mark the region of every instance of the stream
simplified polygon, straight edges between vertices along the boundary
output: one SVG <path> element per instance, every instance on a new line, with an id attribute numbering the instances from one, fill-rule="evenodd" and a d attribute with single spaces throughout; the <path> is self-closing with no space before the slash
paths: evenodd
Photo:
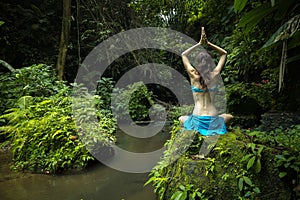
<path id="1" fill-rule="evenodd" d="M 1 153 L 0 156 L 0 199 L 3 200 L 142 200 L 155 200 L 156 196 L 153 191 L 154 188 L 151 185 L 145 186 L 144 185 L 148 178 L 148 173 L 129 173 L 118 171 L 100 163 L 90 167 L 82 172 L 77 172 L 73 174 L 55 175 L 36 174 L 16 172 L 12 172 L 9 168 L 10 163 L 9 155 Z M 164 129 L 154 136 L 146 139 L 137 138 L 129 136 L 120 130 L 118 130 L 116 134 L 119 147 L 129 149 L 138 152 L 152 151 L 161 148 L 169 137 L 168 127 Z"/>

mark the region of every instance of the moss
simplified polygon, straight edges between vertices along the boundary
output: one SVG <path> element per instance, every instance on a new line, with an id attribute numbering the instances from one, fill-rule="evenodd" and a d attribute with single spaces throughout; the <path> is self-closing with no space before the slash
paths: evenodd
<path id="1" fill-rule="evenodd" d="M 186 157 L 180 157 L 182 158 L 178 159 L 173 167 L 175 172 L 172 177 L 171 177 L 169 182 L 168 189 L 166 192 L 165 199 L 170 199 L 174 192 L 178 189 L 180 185 L 186 185 L 191 184 L 195 185 L 200 188 L 202 187 L 206 187 L 206 185 L 210 184 L 209 178 L 205 175 L 205 171 L 206 171 L 205 167 L 207 162 L 209 162 L 205 160 L 201 161 L 195 161 L 190 159 Z"/>
<path id="2" fill-rule="evenodd" d="M 169 200 L 174 193 L 180 190 L 181 186 L 191 186 L 188 194 L 196 190 L 200 192 L 202 196 L 212 199 L 280 199 L 284 200 L 292 199 L 293 193 L 291 185 L 291 181 L 289 177 L 281 179 L 279 175 L 280 172 L 275 157 L 276 154 L 280 154 L 280 150 L 257 143 L 253 143 L 254 141 L 253 136 L 247 134 L 239 129 L 235 130 L 224 135 L 219 138 L 214 148 L 204 160 L 194 160 L 192 155 L 199 151 L 204 138 L 195 133 L 194 141 L 184 154 L 180 157 L 171 165 L 164 165 L 164 170 L 168 175 L 168 181 L 165 186 L 156 187 L 156 191 L 160 191 L 160 187 L 164 187 L 164 194 L 162 199 Z M 171 140 L 168 144 L 177 144 L 176 149 L 180 149 L 179 145 L 184 139 L 173 136 Z M 154 171 L 158 174 L 161 173 L 159 165 Z M 250 157 L 256 156 L 252 166 L 251 164 Z M 171 147 L 167 151 L 168 156 L 172 155 Z M 260 147 L 264 150 L 260 153 L 257 153 Z M 175 129 L 177 134 L 179 129 Z M 258 165 L 262 168 L 257 169 Z M 162 178 L 166 175 L 161 174 Z M 185 134 L 183 137 L 187 137 Z"/>

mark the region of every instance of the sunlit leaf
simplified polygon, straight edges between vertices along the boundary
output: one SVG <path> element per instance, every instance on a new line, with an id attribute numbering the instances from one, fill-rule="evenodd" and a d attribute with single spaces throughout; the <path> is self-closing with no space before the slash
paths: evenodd
<path id="1" fill-rule="evenodd" d="M 171 200 L 179 200 L 183 194 L 183 192 L 181 191 L 177 191 L 171 196 Z"/>
<path id="2" fill-rule="evenodd" d="M 252 154 L 248 154 L 244 156 L 241 161 L 246 161 L 247 160 L 252 156 L 254 155 Z"/>
<path id="3" fill-rule="evenodd" d="M 248 1 L 249 0 L 235 0 L 234 3 L 234 11 L 237 13 L 242 11 L 246 5 Z"/>
<path id="4" fill-rule="evenodd" d="M 258 149 L 257 154 L 260 155 L 264 147 L 262 146 Z"/>
<path id="5" fill-rule="evenodd" d="M 255 156 L 254 156 L 248 161 L 247 166 L 247 170 L 251 168 L 253 165 L 255 160 Z"/>
<path id="6" fill-rule="evenodd" d="M 287 174 L 287 172 L 280 172 L 279 174 L 279 178 L 282 178 L 286 176 Z"/>
<path id="7" fill-rule="evenodd" d="M 243 178 L 239 178 L 238 187 L 239 185 L 239 190 L 242 191 L 243 189 Z"/>
<path id="8" fill-rule="evenodd" d="M 180 185 L 179 188 L 184 191 L 185 189 L 186 188 L 182 185 Z"/>
<path id="9" fill-rule="evenodd" d="M 243 176 L 244 181 L 249 185 L 252 186 L 252 181 L 250 180 L 251 179 L 246 176 Z"/>
<path id="10" fill-rule="evenodd" d="M 252 190 L 256 193 L 259 194 L 260 193 L 260 189 L 257 187 L 256 187 Z"/>

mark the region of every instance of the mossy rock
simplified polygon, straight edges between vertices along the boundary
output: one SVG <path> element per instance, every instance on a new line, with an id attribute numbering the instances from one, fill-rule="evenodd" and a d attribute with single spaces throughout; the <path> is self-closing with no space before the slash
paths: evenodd
<path id="1" fill-rule="evenodd" d="M 186 154 L 183 155 L 170 165 L 164 167 L 163 171 L 168 173 L 164 173 L 163 176 L 168 179 L 164 194 L 163 199 L 170 200 L 173 194 L 181 190 L 182 186 L 192 185 L 192 189 L 200 192 L 208 199 L 224 200 L 233 199 L 276 199 L 287 200 L 292 199 L 293 192 L 290 186 L 289 179 L 279 179 L 279 171 L 273 156 L 277 154 L 279 150 L 264 146 L 260 156 L 256 157 L 253 167 L 247 169 L 248 159 L 244 159 L 247 154 L 252 154 L 248 144 L 252 142 L 252 138 L 244 134 L 239 129 L 234 132 L 230 132 L 220 137 L 213 149 L 205 159 L 199 160 L 194 160 L 190 152 L 196 152 L 195 146 L 192 147 L 195 149 L 188 149 Z M 261 165 L 261 170 L 256 172 L 255 165 L 259 158 Z M 255 144 L 255 151 L 263 145 L 259 144 Z M 239 181 L 241 177 L 243 180 L 243 187 L 241 188 Z M 250 186 L 248 178 L 252 182 Z M 188 194 L 193 191 L 187 191 Z"/>

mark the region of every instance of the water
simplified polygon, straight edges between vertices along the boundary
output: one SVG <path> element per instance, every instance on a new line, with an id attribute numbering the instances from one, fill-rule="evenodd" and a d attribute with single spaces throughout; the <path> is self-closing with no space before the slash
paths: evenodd
<path id="1" fill-rule="evenodd" d="M 46 175 L 40 174 L 18 173 L 10 172 L 7 160 L 6 155 L 1 155 L 0 162 L 0 199 L 3 200 L 123 200 L 155 200 L 156 198 L 152 186 L 149 185 L 144 187 L 144 183 L 148 180 L 148 173 L 137 174 L 135 173 L 127 173 L 118 171 L 101 164 L 91 167 L 83 172 L 70 175 Z M 118 146 L 130 150 L 138 152 L 146 152 L 161 148 L 166 140 L 170 137 L 167 131 L 163 131 L 152 137 L 147 139 L 140 139 L 129 136 L 118 130 L 117 136 L 118 142 Z"/>

